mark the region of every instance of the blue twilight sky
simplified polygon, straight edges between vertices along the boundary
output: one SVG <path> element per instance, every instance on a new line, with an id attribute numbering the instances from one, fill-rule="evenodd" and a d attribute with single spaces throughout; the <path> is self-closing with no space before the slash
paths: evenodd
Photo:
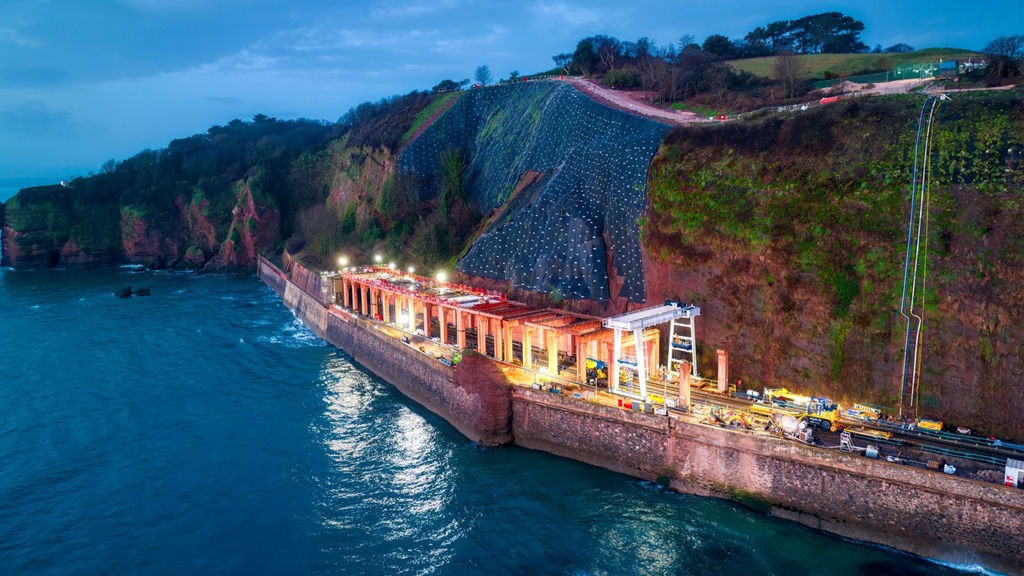
<path id="1" fill-rule="evenodd" d="M 515 70 L 524 74 L 551 69 L 553 54 L 572 51 L 579 38 L 602 32 L 628 41 L 646 35 L 662 46 L 690 33 L 700 41 L 713 32 L 736 38 L 770 21 L 835 10 L 857 18 L 867 25 L 862 40 L 870 46 L 905 42 L 917 48 L 943 46 L 980 50 L 992 37 L 1024 32 L 1024 1 L 994 0 L 974 4 L 944 0 L 878 1 L 745 0 L 683 3 L 670 0 L 530 0 L 508 1 L 440 0 L 289 0 L 0 0 L 0 179 L 29 176 L 60 178 L 96 171 L 105 159 L 128 157 L 145 148 L 163 148 L 171 139 L 205 131 L 209 126 L 260 113 L 281 118 L 307 117 L 334 121 L 355 104 L 417 89 L 428 89 L 442 79 L 469 79 L 478 65 L 488 64 L 496 80 Z"/>

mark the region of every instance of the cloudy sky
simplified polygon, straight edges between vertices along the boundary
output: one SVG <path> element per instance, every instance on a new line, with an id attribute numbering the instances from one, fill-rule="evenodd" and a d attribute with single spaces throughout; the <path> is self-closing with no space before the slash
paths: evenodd
<path id="1" fill-rule="evenodd" d="M 479 64 L 488 64 L 497 80 L 514 70 L 526 74 L 552 68 L 551 55 L 572 50 L 580 37 L 600 33 L 630 40 L 646 35 L 663 46 L 689 33 L 700 41 L 713 32 L 735 37 L 768 22 L 837 9 L 866 23 L 862 40 L 869 45 L 905 42 L 917 48 L 943 46 L 978 49 L 995 36 L 1024 32 L 1022 0 L 990 0 L 972 5 L 943 0 L 809 2 L 805 0 L 686 2 L 667 0 L 528 0 L 506 1 L 440 0 L 360 0 L 0 0 L 0 178 L 35 176 L 57 179 L 96 171 L 106 158 L 122 159 L 146 148 L 162 148 L 173 138 L 205 131 L 209 126 L 260 113 L 281 118 L 309 117 L 334 121 L 355 104 L 417 89 L 428 89 L 442 79 L 468 79 Z"/>

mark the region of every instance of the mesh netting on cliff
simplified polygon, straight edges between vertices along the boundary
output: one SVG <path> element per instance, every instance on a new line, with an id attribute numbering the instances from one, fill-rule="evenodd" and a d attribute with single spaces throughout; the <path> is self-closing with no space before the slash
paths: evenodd
<path id="1" fill-rule="evenodd" d="M 528 82 L 470 91 L 407 148 L 399 160 L 399 171 L 413 177 L 420 200 L 436 197 L 441 183 L 440 154 L 454 147 L 464 152 L 470 161 L 464 175 L 473 205 L 486 215 L 494 208 L 503 208 L 499 218 L 481 236 L 459 262 L 458 269 L 469 274 L 498 279 L 511 279 L 517 287 L 575 298 L 606 299 L 610 297 L 609 271 L 622 277 L 623 286 L 617 295 L 636 301 L 645 301 L 638 219 L 643 215 L 648 166 L 667 127 L 596 103 L 562 82 Z"/>

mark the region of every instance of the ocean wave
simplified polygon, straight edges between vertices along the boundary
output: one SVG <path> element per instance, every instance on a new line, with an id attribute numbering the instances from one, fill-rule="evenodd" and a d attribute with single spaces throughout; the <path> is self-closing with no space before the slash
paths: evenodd
<path id="1" fill-rule="evenodd" d="M 962 564 L 937 560 L 928 558 L 928 560 L 936 564 L 962 572 L 972 574 L 979 574 L 987 576 L 1002 576 L 1002 573 L 997 572 L 978 564 Z"/>
<path id="2" fill-rule="evenodd" d="M 319 338 L 301 323 L 297 318 L 294 318 L 279 329 L 276 333 L 266 336 L 259 337 L 258 341 L 276 345 L 282 345 L 288 348 L 319 347 L 327 347 L 328 343 Z"/>

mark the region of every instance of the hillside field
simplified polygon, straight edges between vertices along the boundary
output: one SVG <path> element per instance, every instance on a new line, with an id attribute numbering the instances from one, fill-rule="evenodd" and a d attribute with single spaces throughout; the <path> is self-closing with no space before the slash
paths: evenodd
<path id="1" fill-rule="evenodd" d="M 903 54 L 803 54 L 798 56 L 801 63 L 800 78 L 813 80 L 824 79 L 827 71 L 835 77 L 843 77 L 872 72 L 888 70 L 898 66 L 935 62 L 940 60 L 959 59 L 970 57 L 983 57 L 979 53 L 953 48 L 934 48 Z M 748 72 L 756 76 L 772 78 L 776 56 L 733 60 L 727 62 L 732 68 L 740 72 Z"/>

